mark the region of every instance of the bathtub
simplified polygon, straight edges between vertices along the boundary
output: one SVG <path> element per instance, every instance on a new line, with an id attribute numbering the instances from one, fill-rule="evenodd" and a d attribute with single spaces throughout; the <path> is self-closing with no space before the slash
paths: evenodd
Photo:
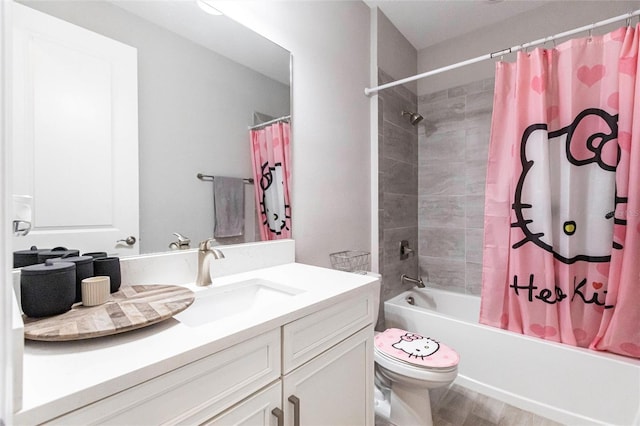
<path id="1" fill-rule="evenodd" d="M 439 340 L 455 349 L 460 354 L 459 375 L 455 383 L 515 406 L 568 425 L 603 424 L 638 425 L 640 420 L 640 360 L 550 342 L 478 324 L 480 301 L 479 297 L 426 288 L 407 291 L 385 302 L 384 307 L 386 326 L 406 329 Z M 413 305 L 407 302 L 408 297 L 412 298 Z"/>

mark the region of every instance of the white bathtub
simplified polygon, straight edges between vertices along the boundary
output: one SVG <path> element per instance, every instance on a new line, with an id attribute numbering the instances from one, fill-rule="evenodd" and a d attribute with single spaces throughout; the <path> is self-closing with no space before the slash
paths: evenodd
<path id="1" fill-rule="evenodd" d="M 598 424 L 638 425 L 640 421 L 640 360 L 568 346 L 525 336 L 478 324 L 480 298 L 473 296 L 432 289 L 416 290 L 405 292 L 385 302 L 384 309 L 387 327 L 398 327 L 431 337 L 452 347 L 460 354 L 459 375 L 455 383 L 567 425 Z M 411 295 L 416 305 L 411 305 L 405 300 Z"/>

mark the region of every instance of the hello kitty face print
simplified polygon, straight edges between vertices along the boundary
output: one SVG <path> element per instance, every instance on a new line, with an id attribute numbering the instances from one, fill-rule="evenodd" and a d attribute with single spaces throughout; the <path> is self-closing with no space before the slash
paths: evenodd
<path id="1" fill-rule="evenodd" d="M 516 187 L 513 207 L 517 220 L 511 225 L 521 229 L 526 237 L 513 245 L 514 249 L 530 242 L 553 254 L 556 259 L 568 264 L 581 260 L 592 262 L 610 262 L 612 248 L 621 249 L 621 244 L 613 242 L 613 224 L 626 224 L 626 220 L 615 218 L 616 204 L 627 202 L 625 198 L 617 196 L 615 171 L 620 158 L 620 149 L 617 143 L 617 115 L 613 116 L 600 109 L 591 108 L 580 112 L 569 126 L 549 132 L 546 124 L 535 124 L 528 127 L 523 134 L 520 155 L 523 170 Z M 598 130 L 585 131 L 589 128 Z"/>
<path id="2" fill-rule="evenodd" d="M 400 337 L 400 341 L 396 342 L 392 346 L 397 349 L 401 350 L 409 355 L 409 358 L 413 357 L 423 359 L 437 352 L 440 347 L 439 343 L 432 339 L 411 333 L 406 333 Z"/>
<path id="3" fill-rule="evenodd" d="M 290 218 L 289 209 L 289 205 L 285 203 L 284 190 L 283 169 L 281 163 L 277 163 L 271 168 L 268 163 L 264 163 L 262 167 L 262 175 L 260 183 L 262 190 L 261 213 L 265 224 L 271 232 L 277 235 L 281 234 L 283 230 L 288 229 L 287 224 L 287 219 Z"/>

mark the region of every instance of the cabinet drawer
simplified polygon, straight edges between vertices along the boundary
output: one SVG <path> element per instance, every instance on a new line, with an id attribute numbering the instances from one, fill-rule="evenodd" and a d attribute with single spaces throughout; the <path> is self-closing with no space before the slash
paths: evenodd
<path id="1" fill-rule="evenodd" d="M 374 294 L 366 293 L 349 299 L 285 325 L 283 329 L 283 374 L 287 373 L 308 361 L 373 322 L 374 316 Z"/>
<path id="2" fill-rule="evenodd" d="M 280 333 L 277 329 L 246 341 L 189 364 L 85 407 L 53 420 L 50 424 L 80 425 L 99 424 L 153 424 L 178 423 L 183 421 L 194 422 L 201 422 L 213 416 L 280 377 Z"/>

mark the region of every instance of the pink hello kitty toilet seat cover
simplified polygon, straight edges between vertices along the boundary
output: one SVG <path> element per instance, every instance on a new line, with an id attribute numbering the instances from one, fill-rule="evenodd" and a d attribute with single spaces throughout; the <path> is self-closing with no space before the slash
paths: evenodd
<path id="1" fill-rule="evenodd" d="M 374 346 L 378 353 L 389 358 L 411 364 L 419 367 L 437 369 L 448 369 L 457 366 L 459 359 L 459 355 L 451 348 L 431 338 L 396 328 L 391 328 L 379 333 L 374 338 Z"/>

